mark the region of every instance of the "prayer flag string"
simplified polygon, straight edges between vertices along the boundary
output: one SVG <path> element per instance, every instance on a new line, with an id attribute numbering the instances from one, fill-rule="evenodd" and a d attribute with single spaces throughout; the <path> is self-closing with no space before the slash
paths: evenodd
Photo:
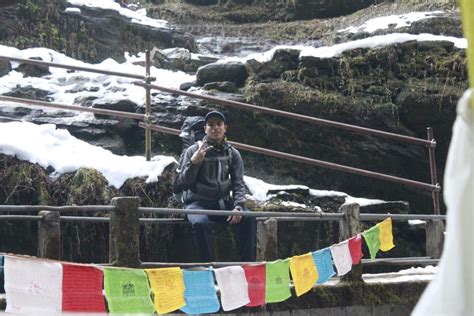
<path id="1" fill-rule="evenodd" d="M 182 270 L 178 267 L 150 269 L 104 268 L 91 265 L 63 263 L 11 255 L 0 256 L 0 273 L 4 272 L 4 282 L 0 286 L 6 288 L 7 312 L 32 312 L 39 311 L 53 313 L 64 311 L 81 312 L 106 312 L 105 298 L 109 313 L 169 313 L 179 309 L 186 314 L 201 314 L 217 312 L 221 307 L 225 312 L 244 306 L 257 306 L 285 301 L 292 296 L 291 283 L 297 297 L 310 291 L 314 286 L 323 284 L 336 274 L 334 265 L 340 277 L 351 271 L 353 265 L 359 264 L 362 257 L 362 239 L 365 240 L 371 259 L 374 259 L 379 251 L 389 251 L 394 247 L 391 217 L 361 233 L 323 249 L 285 259 L 242 266 L 235 265 L 222 268 L 198 268 Z M 217 296 L 216 283 L 220 291 L 220 304 Z"/>

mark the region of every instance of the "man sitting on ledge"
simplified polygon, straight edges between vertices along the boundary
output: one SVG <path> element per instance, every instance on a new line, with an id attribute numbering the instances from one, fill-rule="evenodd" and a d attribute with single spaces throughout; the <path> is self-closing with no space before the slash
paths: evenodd
<path id="1" fill-rule="evenodd" d="M 202 142 L 198 142 L 188 148 L 185 152 L 181 164 L 178 169 L 177 180 L 178 185 L 184 190 L 183 197 L 186 209 L 250 211 L 244 207 L 245 196 L 244 171 L 243 161 L 238 150 L 232 147 L 226 140 L 225 134 L 227 129 L 227 122 L 225 117 L 221 112 L 211 111 L 206 115 L 204 128 L 206 135 Z M 215 261 L 215 256 L 210 224 L 213 222 L 239 226 L 240 250 L 241 261 L 248 262 L 255 261 L 256 252 L 255 247 L 256 223 L 254 217 L 240 216 L 212 216 L 197 214 L 190 214 L 186 216 L 192 225 L 193 236 L 202 261 L 207 262 Z"/>

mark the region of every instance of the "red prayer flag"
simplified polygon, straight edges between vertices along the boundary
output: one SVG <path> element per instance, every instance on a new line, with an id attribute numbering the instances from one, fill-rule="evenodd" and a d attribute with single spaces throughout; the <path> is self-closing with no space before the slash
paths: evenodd
<path id="1" fill-rule="evenodd" d="M 349 248 L 351 255 L 353 264 L 358 264 L 363 256 L 362 251 L 362 239 L 360 234 L 358 234 L 358 235 L 350 239 L 349 240 Z"/>
<path id="2" fill-rule="evenodd" d="M 266 276 L 265 264 L 260 264 L 258 265 L 253 265 L 243 266 L 243 267 L 248 285 L 248 293 L 250 301 L 246 306 L 251 307 L 264 305 L 265 303 Z"/>
<path id="3" fill-rule="evenodd" d="M 105 299 L 102 292 L 103 284 L 103 272 L 96 268 L 87 266 L 63 264 L 63 277 L 62 284 L 63 288 L 62 305 L 62 311 L 85 312 L 105 312 Z"/>

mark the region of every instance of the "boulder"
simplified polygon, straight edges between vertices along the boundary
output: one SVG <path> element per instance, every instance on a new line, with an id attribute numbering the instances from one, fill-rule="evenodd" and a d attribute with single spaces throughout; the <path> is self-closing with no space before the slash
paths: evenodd
<path id="1" fill-rule="evenodd" d="M 92 107 L 95 108 L 111 110 L 125 112 L 135 113 L 138 107 L 135 103 L 128 100 L 121 100 L 115 103 L 94 103 Z"/>
<path id="2" fill-rule="evenodd" d="M 50 102 L 52 100 L 49 96 L 48 98 L 49 92 L 50 91 L 47 91 L 30 86 L 27 86 L 23 87 L 17 87 L 10 90 L 10 92 L 4 94 L 7 96 L 10 96 L 19 98 L 34 99 L 32 100 L 46 101 Z"/>
<path id="3" fill-rule="evenodd" d="M 283 73 L 290 70 L 295 70 L 298 68 L 299 58 L 300 51 L 295 49 L 279 49 L 275 51 L 275 52 L 271 60 L 263 63 L 259 65 L 258 69 L 254 69 L 252 70 L 258 73 L 259 78 L 279 78 L 281 75 Z M 255 67 L 255 60 L 251 64 L 253 69 Z"/>
<path id="4" fill-rule="evenodd" d="M 181 84 L 179 88 L 180 90 L 185 91 L 189 90 L 192 87 L 196 85 L 196 82 L 187 82 L 182 84 Z"/>
<path id="5" fill-rule="evenodd" d="M 214 63 L 203 66 L 199 68 L 196 74 L 197 79 L 197 83 L 202 86 L 207 83 L 213 82 L 228 81 L 233 82 L 237 86 L 242 86 L 245 82 L 248 76 L 247 70 L 244 64 L 239 62 L 229 62 L 227 63 Z"/>
<path id="6" fill-rule="evenodd" d="M 155 66 L 166 69 L 182 71 L 188 73 L 195 73 L 199 67 L 215 62 L 219 59 L 214 57 L 209 56 L 197 55 L 193 54 L 187 49 L 177 47 L 179 48 L 173 48 L 155 51 L 153 62 Z"/>
<path id="7" fill-rule="evenodd" d="M 2 60 L 0 60 L 0 77 L 1 77 L 9 73 L 11 70 L 12 69 L 11 66 L 10 62 Z"/>
<path id="8" fill-rule="evenodd" d="M 49 67 L 39 65 L 29 64 L 23 63 L 25 64 L 20 64 L 16 69 L 16 71 L 23 73 L 25 77 L 40 77 L 45 76 L 50 74 L 49 69 Z M 41 58 L 37 58 L 34 57 L 29 59 L 38 60 L 42 60 Z"/>

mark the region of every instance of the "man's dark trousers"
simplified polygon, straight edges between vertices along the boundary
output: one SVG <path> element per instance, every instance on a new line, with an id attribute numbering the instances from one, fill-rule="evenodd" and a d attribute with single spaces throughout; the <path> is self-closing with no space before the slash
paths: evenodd
<path id="1" fill-rule="evenodd" d="M 215 223 L 228 224 L 227 219 L 228 216 L 212 216 L 197 214 L 188 214 L 187 217 L 192 226 L 194 240 L 200 255 L 200 259 L 204 262 L 210 262 L 215 261 L 214 243 L 213 243 L 211 223 Z M 246 262 L 254 262 L 256 258 L 255 238 L 256 234 L 256 222 L 255 217 L 242 216 L 240 223 L 231 226 L 237 226 L 239 231 L 240 253 L 241 261 Z M 218 201 L 197 201 L 187 205 L 185 209 L 216 210 L 222 209 L 221 208 Z M 224 201 L 226 210 L 230 210 L 234 209 L 232 201 Z M 244 209 L 244 212 L 250 210 Z"/>

